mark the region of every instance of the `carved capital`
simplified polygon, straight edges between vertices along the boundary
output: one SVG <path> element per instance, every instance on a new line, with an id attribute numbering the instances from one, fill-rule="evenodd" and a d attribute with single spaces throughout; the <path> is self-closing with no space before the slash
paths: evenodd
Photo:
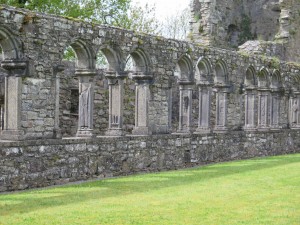
<path id="1" fill-rule="evenodd" d="M 92 77 L 96 75 L 96 71 L 91 69 L 76 69 L 75 74 L 77 76 L 82 77 L 86 76 L 87 77 Z"/>
<path id="2" fill-rule="evenodd" d="M 7 76 L 11 76 L 22 77 L 28 76 L 28 74 L 29 62 L 24 60 L 5 60 L 1 62 L 1 67 L 7 71 Z"/>

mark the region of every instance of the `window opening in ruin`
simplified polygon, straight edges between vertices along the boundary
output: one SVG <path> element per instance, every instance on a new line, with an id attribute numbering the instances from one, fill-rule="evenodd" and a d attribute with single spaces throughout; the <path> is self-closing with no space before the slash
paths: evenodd
<path id="1" fill-rule="evenodd" d="M 79 101 L 79 90 L 77 89 L 71 89 L 71 93 L 70 104 L 71 102 L 70 110 L 70 114 L 77 115 L 78 115 Z"/>

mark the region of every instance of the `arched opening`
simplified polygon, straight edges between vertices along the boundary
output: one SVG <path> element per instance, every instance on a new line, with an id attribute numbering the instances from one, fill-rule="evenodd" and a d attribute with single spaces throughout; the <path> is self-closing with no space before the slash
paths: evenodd
<path id="1" fill-rule="evenodd" d="M 198 105 L 195 101 L 195 107 L 198 112 L 198 114 L 193 112 L 193 119 L 197 121 L 198 121 L 198 125 L 197 132 L 202 133 L 210 132 L 210 121 L 211 99 L 211 94 L 212 90 L 211 85 L 213 82 L 211 74 L 212 74 L 211 67 L 211 65 L 208 59 L 204 58 L 202 58 L 197 63 L 195 79 L 198 86 L 198 93 L 196 95 L 196 101 L 198 96 Z"/>
<path id="2" fill-rule="evenodd" d="M 217 85 L 224 85 L 228 83 L 228 72 L 226 64 L 221 60 L 217 62 L 215 68 L 215 72 L 214 83 Z"/>
<path id="3" fill-rule="evenodd" d="M 141 127 L 145 127 L 145 131 L 147 134 L 148 126 L 148 115 L 150 92 L 150 88 L 149 83 L 146 82 L 147 78 L 145 78 L 151 74 L 151 63 L 149 57 L 143 49 L 137 48 L 132 50 L 126 58 L 124 66 L 125 72 L 129 75 L 124 81 L 125 84 L 124 89 L 124 95 L 126 96 L 126 100 L 124 102 L 124 129 L 126 133 L 136 132 L 140 129 L 141 132 L 143 132 Z M 141 110 L 144 106 L 144 112 Z"/>
<path id="4" fill-rule="evenodd" d="M 102 136 L 107 129 L 106 135 L 122 135 L 123 129 L 123 109 L 124 87 L 124 79 L 122 76 L 122 70 L 121 55 L 119 49 L 114 49 L 108 46 L 102 46 L 98 52 L 96 66 L 98 73 L 102 75 L 95 78 L 95 86 L 94 90 L 95 94 L 95 109 L 94 114 L 95 124 L 95 128 L 98 133 L 98 130 Z"/>
<path id="5" fill-rule="evenodd" d="M 279 129 L 280 127 L 280 119 L 281 103 L 282 95 L 281 97 L 280 89 L 282 88 L 282 84 L 280 72 L 278 70 L 274 70 L 271 76 L 271 81 L 270 85 L 271 89 L 270 108 L 270 125 L 271 129 Z"/>
<path id="6" fill-rule="evenodd" d="M 267 69 L 266 68 L 262 68 L 264 69 L 261 69 L 257 75 L 258 77 L 258 87 L 261 88 L 269 88 L 269 73 Z"/>
<path id="7" fill-rule="evenodd" d="M 244 81 L 244 85 L 246 89 L 247 88 L 255 87 L 257 82 L 256 81 L 256 72 L 253 66 L 249 66 L 251 67 L 247 68 L 245 77 Z"/>
<path id="8" fill-rule="evenodd" d="M 215 114 L 216 118 L 215 119 L 215 131 L 218 132 L 222 132 L 226 130 L 227 130 L 227 117 L 228 99 L 228 95 L 227 86 L 229 81 L 228 80 L 228 73 L 227 66 L 225 62 L 219 59 L 216 63 L 215 70 L 214 83 L 215 89 L 215 93 L 213 102 L 216 102 L 213 106 L 216 113 Z"/>
<path id="9" fill-rule="evenodd" d="M 227 37 L 228 43 L 231 47 L 235 48 L 239 46 L 240 42 L 239 38 L 240 32 L 238 26 L 234 25 L 236 24 L 231 24 L 228 26 L 227 33 Z"/>
<path id="10" fill-rule="evenodd" d="M 252 66 L 251 66 L 247 68 L 244 81 L 244 104 L 245 114 L 244 122 L 245 120 L 244 129 L 247 130 L 252 130 L 256 128 L 256 119 L 254 118 L 257 118 L 256 111 L 256 84 L 256 72 L 254 67 Z"/>
<path id="11" fill-rule="evenodd" d="M 21 109 L 20 105 L 21 97 L 22 96 L 19 87 L 22 83 L 22 78 L 13 76 L 5 78 L 7 71 L 1 69 L 0 70 L 0 100 L 1 110 L 0 108 L 1 116 L 0 114 L 1 123 L 0 125 L 2 130 L 3 138 L 8 139 L 21 139 L 23 136 L 19 134 L 22 132 L 21 123 Z M 18 60 L 21 56 L 20 47 L 20 43 L 16 40 L 11 32 L 2 26 L 0 29 L 0 62 L 7 60 Z M 6 85 L 3 84 L 6 83 Z"/>
<path id="12" fill-rule="evenodd" d="M 208 59 L 204 58 L 203 58 L 198 61 L 196 69 L 195 79 L 198 84 L 207 84 L 212 83 L 212 74 L 211 65 Z"/>
<path id="13" fill-rule="evenodd" d="M 94 69 L 95 65 L 95 57 L 93 57 L 93 52 L 89 50 L 85 43 L 79 40 L 72 43 L 66 47 L 63 51 L 62 61 L 62 65 L 64 65 L 65 69 L 61 77 L 59 78 L 60 80 L 58 90 L 59 88 L 59 115 L 60 127 L 63 137 L 75 136 L 78 129 L 79 113 L 79 101 L 81 89 L 80 87 L 82 86 L 80 81 L 76 75 L 76 70 L 90 70 Z"/>
<path id="14" fill-rule="evenodd" d="M 186 54 L 179 58 L 174 71 L 174 75 L 177 79 L 177 83 L 173 85 L 172 90 L 172 114 L 171 118 L 172 130 L 181 133 L 186 133 L 190 132 L 194 123 L 193 117 L 192 111 L 193 99 L 194 99 L 197 104 L 197 98 L 193 98 L 193 78 L 194 80 L 193 73 L 193 65 L 190 56 L 186 55 Z"/>
<path id="15" fill-rule="evenodd" d="M 270 122 L 270 105 L 271 107 L 269 96 L 270 96 L 270 92 L 269 87 L 270 87 L 269 78 L 269 73 L 267 69 L 266 68 L 262 68 L 259 72 L 257 76 L 258 76 L 258 128 L 261 130 L 265 130 L 269 128 Z"/>

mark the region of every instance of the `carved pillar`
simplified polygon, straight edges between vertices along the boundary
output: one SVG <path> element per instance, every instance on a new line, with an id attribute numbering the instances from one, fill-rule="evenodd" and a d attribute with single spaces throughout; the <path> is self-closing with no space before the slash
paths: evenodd
<path id="1" fill-rule="evenodd" d="M 300 110 L 299 104 L 300 98 L 300 92 L 293 92 L 295 93 L 291 96 L 290 97 L 290 125 L 291 129 L 300 129 L 300 120 L 299 116 L 300 116 L 299 110 Z"/>
<path id="2" fill-rule="evenodd" d="M 24 131 L 21 127 L 21 109 L 22 87 L 22 77 L 26 77 L 28 70 L 28 61 L 10 60 L 6 60 L 1 62 L 1 67 L 8 71 L 8 75 L 5 79 L 5 88 L 4 111 L 4 119 L 3 130 L 1 135 L 1 139 L 12 140 L 20 140 L 24 139 Z"/>
<path id="3" fill-rule="evenodd" d="M 279 90 L 275 89 L 277 90 L 272 90 L 270 102 L 270 128 L 273 130 L 277 130 L 281 128 L 279 123 L 280 113 L 280 95 Z"/>
<path id="4" fill-rule="evenodd" d="M 83 69 L 79 70 L 76 70 L 75 75 L 78 76 L 79 84 L 79 105 L 78 116 L 79 114 L 78 123 L 78 128 L 76 136 L 79 137 L 92 137 L 93 135 L 93 119 L 94 97 L 94 76 L 97 74 L 92 70 L 88 70 Z"/>
<path id="5" fill-rule="evenodd" d="M 256 109 L 255 98 L 256 96 L 255 89 L 251 88 L 247 88 L 245 91 L 245 123 L 244 130 L 256 130 L 256 126 L 255 115 Z"/>
<path id="6" fill-rule="evenodd" d="M 124 82 L 125 74 L 120 75 L 113 71 L 108 71 L 105 76 L 108 80 L 109 88 L 109 125 L 108 130 L 105 135 L 114 136 L 122 136 L 123 134 L 123 110 L 124 88 Z"/>
<path id="7" fill-rule="evenodd" d="M 258 130 L 268 130 L 269 128 L 269 109 L 268 111 L 269 105 L 269 89 L 259 89 L 258 92 Z"/>
<path id="8" fill-rule="evenodd" d="M 135 86 L 136 84 L 135 109 L 135 126 L 132 132 L 133 135 L 151 135 L 152 133 L 150 129 L 149 128 L 149 107 L 150 89 L 149 87 L 152 80 L 152 76 L 139 74 L 137 73 L 132 76 L 132 78 L 136 81 Z"/>
<path id="9" fill-rule="evenodd" d="M 228 130 L 227 125 L 227 115 L 228 95 L 228 91 L 227 87 L 217 87 L 216 90 L 216 124 L 214 130 L 214 132 L 225 132 Z"/>
<path id="10" fill-rule="evenodd" d="M 207 86 L 202 85 L 198 85 L 199 95 L 199 110 L 198 127 L 195 133 L 209 133 L 210 131 L 210 113 L 211 91 L 211 87 L 206 85 Z"/>
<path id="11" fill-rule="evenodd" d="M 55 77 L 55 118 L 54 123 L 53 138 L 62 138 L 62 134 L 61 132 L 59 119 L 60 109 L 60 73 L 65 70 L 65 69 L 64 65 L 58 65 L 53 68 L 53 72 Z"/>
<path id="12" fill-rule="evenodd" d="M 179 108 L 179 125 L 177 133 L 190 133 L 191 131 L 192 111 L 192 94 L 193 86 L 192 88 L 193 83 L 189 81 L 181 80 L 178 81 L 180 91 Z"/>

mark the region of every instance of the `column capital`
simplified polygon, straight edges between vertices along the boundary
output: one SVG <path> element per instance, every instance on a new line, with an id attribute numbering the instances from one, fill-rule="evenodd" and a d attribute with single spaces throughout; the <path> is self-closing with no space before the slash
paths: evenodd
<path id="1" fill-rule="evenodd" d="M 122 80 L 126 78 L 128 74 L 127 72 L 123 72 L 122 70 L 122 72 L 112 71 L 106 71 L 105 70 L 104 75 L 108 80 L 110 85 L 111 84 L 114 84 L 116 80 Z"/>
<path id="2" fill-rule="evenodd" d="M 8 72 L 7 76 L 11 76 L 22 77 L 28 76 L 28 74 L 29 62 L 26 60 L 21 60 L 11 59 L 9 60 L 5 60 L 0 63 L 1 67 L 7 71 L 9 71 Z"/>
<path id="3" fill-rule="evenodd" d="M 96 71 L 93 69 L 76 69 L 75 71 L 75 75 L 78 76 L 94 76 L 96 75 Z"/>

